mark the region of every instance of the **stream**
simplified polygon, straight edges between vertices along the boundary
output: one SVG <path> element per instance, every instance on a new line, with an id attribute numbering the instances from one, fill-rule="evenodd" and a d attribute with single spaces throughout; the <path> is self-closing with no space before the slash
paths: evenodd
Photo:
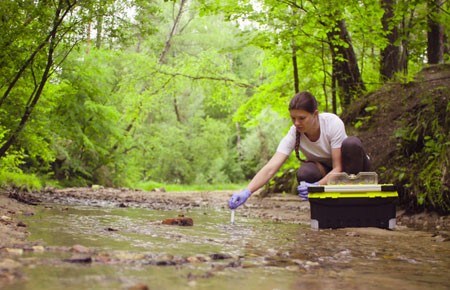
<path id="1" fill-rule="evenodd" d="M 140 208 L 97 207 L 93 206 L 48 204 L 38 206 L 35 215 L 23 218 L 30 233 L 29 240 L 42 242 L 47 247 L 42 251 L 26 251 L 22 258 L 26 278 L 7 286 L 7 290 L 101 289 L 302 289 L 450 289 L 450 243 L 434 233 L 399 227 L 394 231 L 372 228 L 353 228 L 333 230 L 313 230 L 305 223 L 292 223 L 251 217 L 236 210 L 235 225 L 230 225 L 230 211 L 223 209 L 204 207 L 180 210 L 160 210 Z M 194 225 L 185 227 L 160 224 L 163 219 L 181 216 L 193 218 Z"/>

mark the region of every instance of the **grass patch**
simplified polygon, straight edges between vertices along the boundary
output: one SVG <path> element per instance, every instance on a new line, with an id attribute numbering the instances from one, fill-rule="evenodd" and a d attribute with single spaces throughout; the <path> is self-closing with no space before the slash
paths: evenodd
<path id="1" fill-rule="evenodd" d="M 0 171 L 0 188 L 16 188 L 20 190 L 33 191 L 42 189 L 42 185 L 41 181 L 38 177 L 33 174 L 27 174 L 16 172 L 12 172 Z"/>
<path id="2" fill-rule="evenodd" d="M 145 182 L 137 183 L 136 188 L 141 190 L 150 191 L 157 188 L 164 188 L 166 191 L 171 192 L 194 191 L 207 191 L 228 190 L 237 190 L 235 191 L 241 190 L 245 188 L 246 184 L 196 184 L 192 185 L 172 184 L 168 184 L 160 183 L 152 181 Z"/>

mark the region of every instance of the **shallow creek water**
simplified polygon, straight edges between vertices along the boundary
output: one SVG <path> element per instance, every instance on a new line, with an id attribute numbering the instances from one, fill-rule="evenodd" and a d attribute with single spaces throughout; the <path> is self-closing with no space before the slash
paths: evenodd
<path id="1" fill-rule="evenodd" d="M 24 256 L 26 280 L 10 285 L 4 289 L 46 290 L 59 289 L 128 289 L 139 284 L 147 285 L 149 289 L 357 289 L 450 289 L 450 242 L 440 241 L 433 233 L 401 228 L 391 231 L 371 228 L 328 230 L 314 231 L 304 224 L 285 223 L 241 216 L 237 210 L 235 226 L 230 224 L 230 212 L 226 210 L 203 208 L 186 211 L 154 210 L 138 208 L 99 208 L 95 207 L 51 205 L 41 207 L 34 216 L 28 217 L 25 221 L 31 234 L 30 240 L 43 241 L 50 249 L 41 253 L 28 253 Z M 181 214 L 194 219 L 194 226 L 186 227 L 161 225 L 163 219 L 176 217 Z M 75 253 L 62 249 L 80 244 L 91 250 L 81 253 Z"/>

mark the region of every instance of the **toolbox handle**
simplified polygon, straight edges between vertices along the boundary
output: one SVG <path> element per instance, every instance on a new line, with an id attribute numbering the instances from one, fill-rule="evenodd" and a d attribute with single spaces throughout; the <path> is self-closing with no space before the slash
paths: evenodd
<path id="1" fill-rule="evenodd" d="M 367 185 L 337 185 L 315 186 L 308 186 L 308 193 L 333 192 L 369 192 L 367 191 L 374 192 L 388 192 L 397 191 L 396 186 L 389 184 Z"/>

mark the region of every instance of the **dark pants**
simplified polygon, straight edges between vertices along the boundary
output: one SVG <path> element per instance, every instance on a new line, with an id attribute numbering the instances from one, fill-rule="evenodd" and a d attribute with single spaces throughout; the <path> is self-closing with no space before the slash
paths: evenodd
<path id="1" fill-rule="evenodd" d="M 365 172 L 370 171 L 370 160 L 365 152 L 361 142 L 357 137 L 350 136 L 343 141 L 341 149 L 342 161 L 342 171 L 351 174 L 356 174 L 360 172 Z M 318 181 L 333 169 L 322 163 L 308 161 L 303 163 L 297 172 L 297 178 L 298 182 L 305 181 L 310 183 Z"/>

